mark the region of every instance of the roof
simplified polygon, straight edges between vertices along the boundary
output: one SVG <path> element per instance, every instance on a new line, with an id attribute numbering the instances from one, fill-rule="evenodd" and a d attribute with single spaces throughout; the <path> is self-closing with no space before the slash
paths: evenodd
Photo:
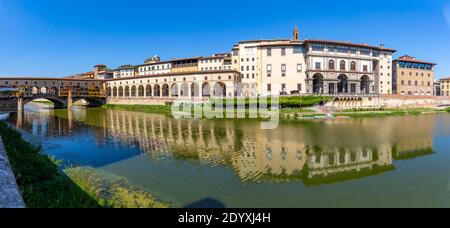
<path id="1" fill-rule="evenodd" d="M 395 62 L 399 62 L 399 61 L 403 62 L 420 63 L 425 64 L 438 65 L 435 63 L 429 62 L 421 60 L 416 59 L 415 57 L 411 57 L 411 56 L 406 55 L 401 57 L 400 57 L 397 59 L 393 61 Z"/>
<path id="2" fill-rule="evenodd" d="M 310 43 L 323 43 L 339 45 L 345 45 L 350 46 L 363 48 L 376 49 L 384 51 L 396 52 L 398 50 L 382 47 L 384 46 L 374 46 L 366 44 L 360 44 L 349 42 L 340 41 L 330 40 L 320 40 L 312 39 L 310 40 L 304 40 L 304 42 L 305 44 Z"/>
<path id="3" fill-rule="evenodd" d="M 253 43 L 264 42 L 269 42 L 284 41 L 290 41 L 290 39 L 262 39 L 258 40 L 248 40 L 240 41 L 239 44 Z"/>
<path id="4" fill-rule="evenodd" d="M 450 77 L 444 77 L 446 78 L 441 78 L 440 81 L 446 81 L 450 80 Z"/>
<path id="5" fill-rule="evenodd" d="M 14 80 L 21 81 L 25 80 L 30 81 L 40 80 L 55 81 L 90 81 L 99 82 L 103 80 L 87 79 L 82 79 L 64 78 L 56 78 L 32 77 L 11 77 L 9 78 L 0 78 L 0 81 L 5 81 Z"/>

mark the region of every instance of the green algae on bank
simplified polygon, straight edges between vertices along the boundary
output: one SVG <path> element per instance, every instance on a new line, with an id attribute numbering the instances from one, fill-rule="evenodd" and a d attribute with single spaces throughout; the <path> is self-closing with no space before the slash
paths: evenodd
<path id="1" fill-rule="evenodd" d="M 77 167 L 75 168 L 68 168 L 64 171 L 79 187 L 85 191 L 92 197 L 97 200 L 100 205 L 104 207 L 123 208 L 169 208 L 170 205 L 157 199 L 151 194 L 143 190 L 128 183 L 125 179 L 103 171 L 89 167 Z"/>

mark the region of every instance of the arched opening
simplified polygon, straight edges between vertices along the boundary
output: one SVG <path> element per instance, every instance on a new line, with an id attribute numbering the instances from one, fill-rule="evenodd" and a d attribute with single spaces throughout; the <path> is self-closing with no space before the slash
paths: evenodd
<path id="1" fill-rule="evenodd" d="M 320 74 L 315 74 L 313 77 L 313 93 L 315 94 L 319 94 L 323 93 L 323 76 Z"/>
<path id="2" fill-rule="evenodd" d="M 217 82 L 214 86 L 214 90 L 213 90 L 215 98 L 216 97 L 226 97 L 227 92 L 226 90 L 226 86 L 225 84 L 221 82 Z"/>
<path id="3" fill-rule="evenodd" d="M 130 97 L 130 90 L 129 86 L 126 86 L 125 89 L 125 97 Z"/>
<path id="4" fill-rule="evenodd" d="M 118 91 L 117 87 L 114 87 L 113 90 L 113 97 L 117 97 L 118 95 Z"/>
<path id="5" fill-rule="evenodd" d="M 340 60 L 340 69 L 341 71 L 345 71 L 346 69 L 346 63 L 343 59 L 341 62 Z"/>
<path id="6" fill-rule="evenodd" d="M 165 97 L 169 97 L 169 86 L 170 85 L 164 84 L 162 88 L 162 96 Z"/>
<path id="7" fill-rule="evenodd" d="M 361 77 L 361 93 L 364 94 L 370 94 L 370 80 L 368 76 L 366 75 L 365 75 Z"/>
<path id="8" fill-rule="evenodd" d="M 187 83 L 183 83 L 181 87 L 181 91 L 180 92 L 182 97 L 188 97 L 189 95 L 189 85 Z"/>
<path id="9" fill-rule="evenodd" d="M 339 81 L 337 85 L 338 93 L 348 93 L 348 77 L 345 75 L 342 75 L 338 76 L 338 78 Z"/>
<path id="10" fill-rule="evenodd" d="M 137 93 L 136 86 L 132 86 L 131 89 L 131 97 L 136 97 L 136 91 Z"/>
<path id="11" fill-rule="evenodd" d="M 154 91 L 153 89 L 154 95 L 156 97 L 160 97 L 161 95 L 161 88 L 159 84 L 156 84 L 154 87 Z"/>
<path id="12" fill-rule="evenodd" d="M 211 88 L 209 83 L 208 82 L 204 82 L 206 83 L 203 83 L 202 88 L 202 96 L 205 97 L 210 97 L 211 95 Z"/>
<path id="13" fill-rule="evenodd" d="M 357 62 L 353 61 L 351 63 L 351 71 L 356 71 L 356 63 Z"/>
<path id="14" fill-rule="evenodd" d="M 41 87 L 40 90 L 40 94 L 46 95 L 47 93 L 48 95 L 49 89 L 46 87 Z"/>
<path id="15" fill-rule="evenodd" d="M 122 86 L 120 86 L 119 89 L 119 97 L 123 97 L 124 95 L 124 91 Z"/>
<path id="16" fill-rule="evenodd" d="M 335 61 L 334 60 L 330 60 L 329 63 L 329 68 L 328 66 L 329 70 L 335 70 Z"/>
<path id="17" fill-rule="evenodd" d="M 51 87 L 48 92 L 50 94 L 48 95 L 53 95 L 57 96 L 59 94 L 58 90 L 59 91 L 57 87 Z"/>
<path id="18" fill-rule="evenodd" d="M 151 85 L 147 85 L 146 88 L 146 97 L 152 97 L 152 89 Z"/>
<path id="19" fill-rule="evenodd" d="M 180 96 L 179 95 L 179 91 L 178 84 L 173 84 L 171 88 L 171 96 L 176 97 Z"/>
<path id="20" fill-rule="evenodd" d="M 138 96 L 140 97 L 144 97 L 144 86 L 140 85 L 138 88 Z"/>
<path id="21" fill-rule="evenodd" d="M 40 93 L 40 91 L 39 87 L 33 87 L 32 90 L 32 94 L 35 95 Z"/>
<path id="22" fill-rule="evenodd" d="M 191 86 L 191 96 L 194 97 L 198 97 L 200 96 L 199 91 L 200 93 L 199 88 L 199 84 L 197 83 L 193 83 Z"/>
<path id="23" fill-rule="evenodd" d="M 108 87 L 107 89 L 107 93 L 109 97 L 112 97 L 113 96 L 112 92 L 112 88 Z"/>

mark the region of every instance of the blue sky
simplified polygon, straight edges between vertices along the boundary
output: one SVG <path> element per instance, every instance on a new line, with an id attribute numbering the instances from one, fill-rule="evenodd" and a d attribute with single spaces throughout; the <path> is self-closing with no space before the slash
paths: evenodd
<path id="1" fill-rule="evenodd" d="M 271 1 L 261 0 L 257 1 L 231 0 L 224 1 L 210 0 L 189 1 L 99 0 L 0 0 L 0 76 L 61 76 L 90 70 L 93 65 L 100 63 L 115 67 L 125 64 L 138 64 L 148 57 L 158 54 L 164 59 L 205 55 L 209 55 L 218 52 L 228 52 L 238 40 L 269 38 L 290 38 L 293 26 L 297 23 L 301 30 L 301 38 L 318 39 L 330 39 L 377 45 L 384 42 L 387 46 L 398 50 L 397 56 L 403 54 L 409 54 L 421 59 L 438 63 L 437 77 L 450 76 L 450 0 L 354 0 L 326 1 L 322 0 L 308 1 L 297 0 Z"/>

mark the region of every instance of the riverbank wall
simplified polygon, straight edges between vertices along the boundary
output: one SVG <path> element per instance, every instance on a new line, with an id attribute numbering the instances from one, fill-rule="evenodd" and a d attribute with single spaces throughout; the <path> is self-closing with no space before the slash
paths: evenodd
<path id="1" fill-rule="evenodd" d="M 378 96 L 337 96 L 325 105 L 327 107 L 339 110 L 348 109 L 381 108 L 434 108 L 450 106 L 450 97 L 436 96 L 410 96 L 388 95 L 380 95 Z M 107 104 L 114 105 L 165 105 L 179 99 L 177 98 L 107 98 Z M 208 100 L 202 100 L 205 102 Z"/>
<path id="2" fill-rule="evenodd" d="M 13 172 L 8 159 L 3 143 L 1 136 L 0 138 L 0 208 L 25 208 L 25 204 L 22 197 L 20 192 Z"/>
<path id="3" fill-rule="evenodd" d="M 325 105 L 328 107 L 339 110 L 348 109 L 380 108 L 390 108 L 388 109 L 396 108 L 400 109 L 421 108 L 429 108 L 450 107 L 450 97 L 430 96 L 409 96 L 387 95 L 382 95 L 380 96 L 354 97 L 337 97 Z"/>

